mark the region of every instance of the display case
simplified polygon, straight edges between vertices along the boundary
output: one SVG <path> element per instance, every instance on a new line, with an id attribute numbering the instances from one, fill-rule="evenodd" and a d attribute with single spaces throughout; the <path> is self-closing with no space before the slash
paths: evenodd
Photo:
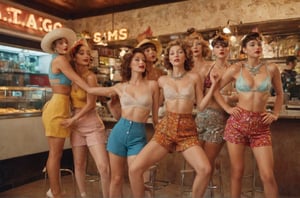
<path id="1" fill-rule="evenodd" d="M 42 109 L 44 105 L 50 98 L 52 94 L 51 88 L 33 87 L 22 87 L 6 86 L 2 86 L 0 89 L 0 119 L 12 118 L 21 117 L 36 116 L 40 116 Z"/>

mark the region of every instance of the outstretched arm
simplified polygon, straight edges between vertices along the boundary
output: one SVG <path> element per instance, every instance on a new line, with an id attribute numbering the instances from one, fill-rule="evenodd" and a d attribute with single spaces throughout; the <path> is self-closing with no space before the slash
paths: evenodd
<path id="1" fill-rule="evenodd" d="M 197 103 L 197 107 L 199 111 L 203 111 L 208 104 L 210 100 L 213 95 L 214 90 L 215 90 L 219 80 L 219 76 L 216 74 L 212 74 L 211 72 L 210 76 L 211 82 L 212 80 L 212 85 L 211 87 L 205 96 L 203 97 L 204 90 L 203 90 L 204 88 L 201 80 L 197 80 L 196 87 Z"/>

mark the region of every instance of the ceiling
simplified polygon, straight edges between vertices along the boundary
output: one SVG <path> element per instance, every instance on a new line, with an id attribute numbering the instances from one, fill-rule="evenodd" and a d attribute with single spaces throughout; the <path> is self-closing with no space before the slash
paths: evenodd
<path id="1" fill-rule="evenodd" d="M 183 1 L 185 0 L 11 0 L 11 1 L 31 8 L 37 10 L 47 13 L 54 16 L 68 20 L 72 19 L 76 19 L 106 14 L 140 8 L 163 4 L 171 3 L 176 2 Z"/>

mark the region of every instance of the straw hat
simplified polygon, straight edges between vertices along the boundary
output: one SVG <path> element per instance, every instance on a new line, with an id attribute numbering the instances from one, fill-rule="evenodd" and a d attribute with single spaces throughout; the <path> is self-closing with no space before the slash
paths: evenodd
<path id="1" fill-rule="evenodd" d="M 160 42 L 156 40 L 144 39 L 136 46 L 138 48 L 144 45 L 149 43 L 154 45 L 156 48 L 157 54 L 160 55 L 161 55 L 162 51 L 162 46 Z"/>
<path id="2" fill-rule="evenodd" d="M 53 30 L 52 31 L 47 33 L 43 38 L 41 42 L 41 47 L 44 52 L 51 53 L 55 53 L 53 49 L 52 50 L 52 45 L 54 41 L 61 38 L 66 38 L 68 41 L 68 43 L 71 47 L 76 40 L 76 35 L 74 31 L 68 28 L 58 28 Z"/>

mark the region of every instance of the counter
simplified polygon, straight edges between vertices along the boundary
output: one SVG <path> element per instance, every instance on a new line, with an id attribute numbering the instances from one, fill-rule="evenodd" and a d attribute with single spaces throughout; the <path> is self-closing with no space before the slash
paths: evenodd
<path id="1" fill-rule="evenodd" d="M 294 110 L 285 110 L 280 113 L 279 119 L 271 125 L 275 166 L 275 174 L 277 181 L 280 195 L 285 196 L 300 196 L 300 190 L 299 186 L 300 176 L 300 149 L 298 148 L 300 144 L 300 111 Z M 180 171 L 183 166 L 183 158 L 181 154 L 177 153 L 173 153 L 166 156 L 159 162 L 158 179 L 167 180 L 175 184 L 180 184 L 180 177 L 181 179 Z M 225 197 L 229 197 L 230 173 L 230 168 L 229 157 L 226 146 L 224 146 L 219 156 L 222 166 L 222 177 L 225 193 Z M 246 166 L 245 175 L 252 171 L 253 166 L 252 165 L 253 156 L 250 150 L 245 153 L 246 157 Z M 109 117 L 102 117 L 105 124 L 106 128 L 112 128 L 114 125 L 116 120 Z M 146 125 L 148 141 L 154 133 L 150 118 Z M 251 185 L 251 180 L 247 180 L 242 188 L 248 189 Z M 257 178 L 257 187 L 262 187 L 261 182 Z"/>

